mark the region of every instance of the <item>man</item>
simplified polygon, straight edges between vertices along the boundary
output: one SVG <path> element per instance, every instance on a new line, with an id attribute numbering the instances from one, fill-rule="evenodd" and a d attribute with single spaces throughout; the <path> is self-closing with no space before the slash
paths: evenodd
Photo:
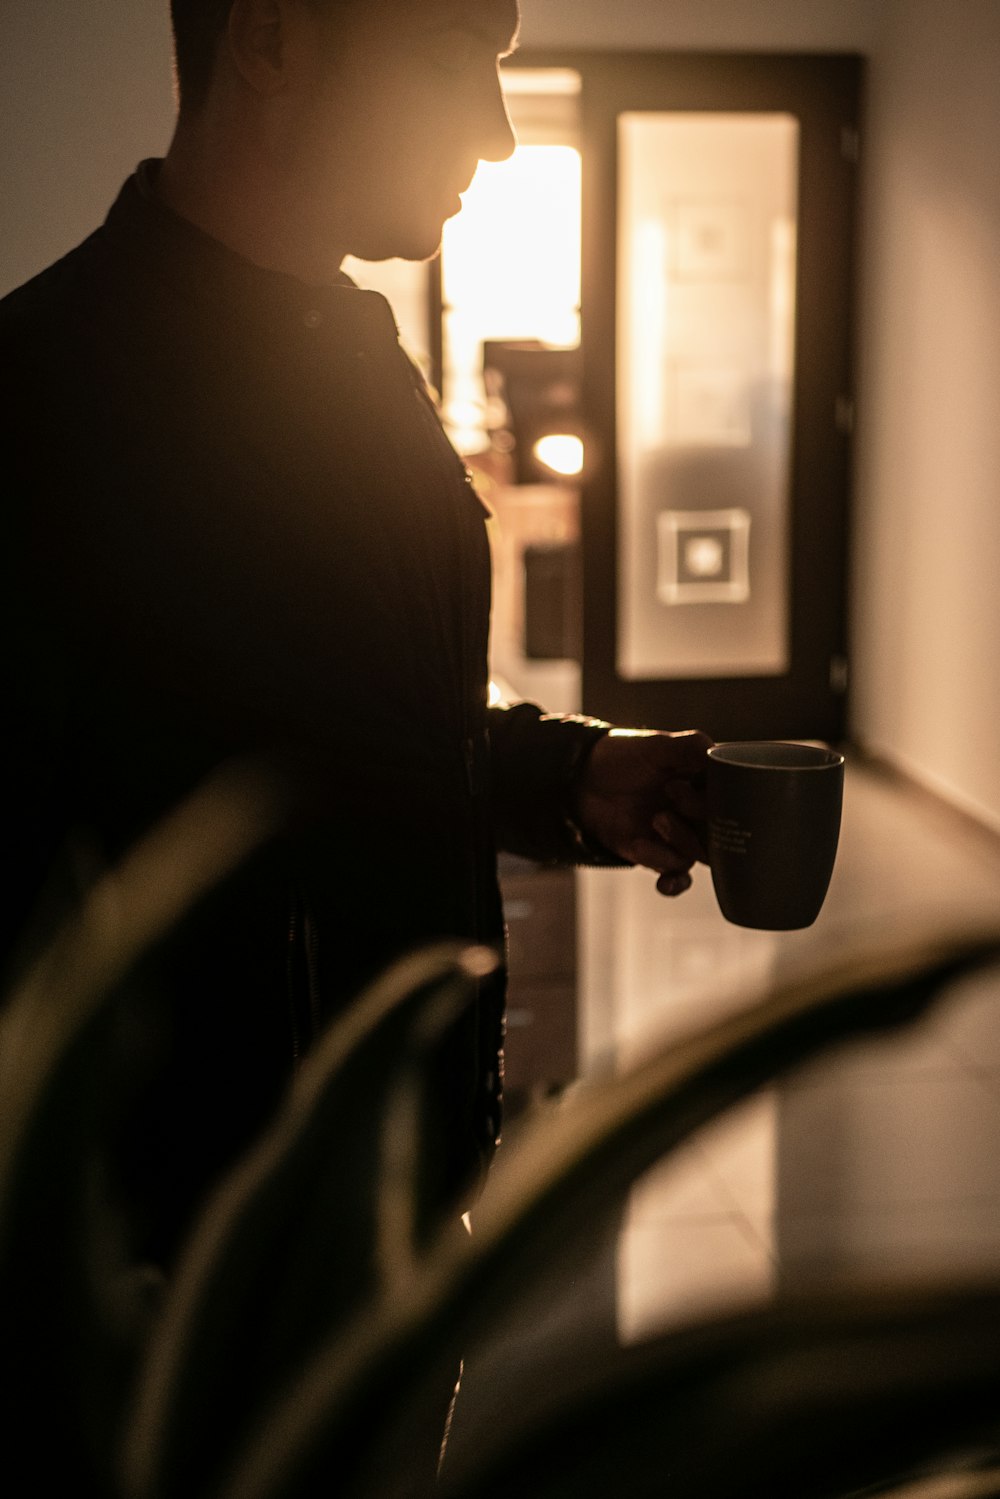
<path id="1" fill-rule="evenodd" d="M 135 1252 L 169 1265 L 206 1192 L 266 1123 L 301 1053 L 322 1023 L 395 955 L 441 936 L 502 943 L 495 847 L 539 858 L 648 865 L 665 895 L 681 893 L 700 849 L 705 735 L 631 735 L 590 720 L 553 720 L 531 705 L 487 709 L 489 574 L 483 510 L 398 342 L 388 305 L 339 274 L 343 257 L 431 256 L 480 159 L 504 159 L 514 147 L 496 68 L 517 32 L 516 0 L 172 0 L 181 111 L 167 159 L 141 165 L 94 236 L 0 307 L 6 510 L 11 527 L 5 691 L 13 725 L 6 786 L 18 788 L 7 852 L 19 895 L 10 908 L 9 950 L 54 867 L 109 864 L 218 765 L 247 752 L 267 755 L 297 780 L 300 814 L 271 849 L 197 912 L 145 972 L 171 1031 L 121 1147 L 123 1188 L 134 1211 Z M 432 1185 L 441 1208 L 465 1206 L 498 1136 L 503 996 L 494 984 L 450 1039 L 436 1088 L 440 1106 Z"/>

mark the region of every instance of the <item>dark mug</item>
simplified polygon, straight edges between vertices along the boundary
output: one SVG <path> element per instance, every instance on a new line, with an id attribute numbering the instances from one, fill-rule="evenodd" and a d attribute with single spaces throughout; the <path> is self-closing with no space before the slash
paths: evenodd
<path id="1" fill-rule="evenodd" d="M 838 845 L 843 796 L 844 756 L 827 748 L 792 743 L 753 741 L 720 744 L 709 750 L 707 780 L 709 865 L 718 902 L 724 916 L 735 925 L 770 930 L 788 930 L 811 926 L 821 910 L 831 878 Z"/>

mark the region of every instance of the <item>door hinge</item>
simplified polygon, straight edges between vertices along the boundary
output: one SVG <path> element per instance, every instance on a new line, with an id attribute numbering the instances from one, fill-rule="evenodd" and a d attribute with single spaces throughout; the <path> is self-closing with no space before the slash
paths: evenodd
<path id="1" fill-rule="evenodd" d="M 830 667 L 830 688 L 833 693 L 841 696 L 846 693 L 849 681 L 849 664 L 846 657 L 839 655 L 831 656 Z"/>
<path id="2" fill-rule="evenodd" d="M 857 128 L 850 126 L 842 126 L 841 131 L 841 156 L 851 164 L 857 164 L 860 157 L 860 134 Z"/>

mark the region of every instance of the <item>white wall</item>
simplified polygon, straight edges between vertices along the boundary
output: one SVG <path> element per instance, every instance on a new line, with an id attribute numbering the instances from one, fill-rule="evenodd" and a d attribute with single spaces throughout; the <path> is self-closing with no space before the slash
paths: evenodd
<path id="1" fill-rule="evenodd" d="M 161 154 L 168 143 L 173 117 L 172 77 L 167 0 L 0 0 L 0 296 L 79 242 L 101 220 L 125 177 L 143 156 Z"/>
<path id="2" fill-rule="evenodd" d="M 613 0 L 522 0 L 522 45 L 665 49 L 669 48 L 749 50 L 864 50 L 875 28 L 884 0 Z"/>
<path id="3" fill-rule="evenodd" d="M 943 7 L 938 0 L 890 0 L 872 62 L 865 166 L 867 227 L 864 239 L 854 622 L 854 728 L 860 738 L 985 821 L 1000 825 L 1000 377 L 1000 2 L 969 0 Z"/>

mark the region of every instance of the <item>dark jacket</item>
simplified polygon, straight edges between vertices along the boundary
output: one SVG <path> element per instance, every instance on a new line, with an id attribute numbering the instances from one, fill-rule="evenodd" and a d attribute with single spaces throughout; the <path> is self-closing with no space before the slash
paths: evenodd
<path id="1" fill-rule="evenodd" d="M 284 1090 L 294 1059 L 321 1024 L 394 956 L 440 936 L 503 943 L 495 846 L 545 860 L 581 858 L 565 816 L 576 766 L 603 728 L 589 721 L 549 719 L 536 707 L 487 708 L 489 560 L 484 511 L 398 338 L 388 303 L 342 279 L 321 289 L 252 265 L 173 215 L 155 200 L 150 163 L 127 183 L 104 225 L 78 249 L 0 304 L 3 457 L 5 780 L 17 792 L 4 849 L 8 952 L 53 868 L 83 847 L 96 868 L 111 862 L 220 763 L 251 750 L 272 755 L 301 779 L 307 815 L 210 899 L 145 966 L 143 992 L 168 1029 L 124 1136 L 125 1191 L 143 1207 L 139 1237 L 147 1251 L 165 1257 L 206 1187 L 252 1139 Z M 495 983 L 451 1042 L 441 1077 L 441 1193 L 451 1196 L 483 1166 L 498 1132 L 503 989 Z"/>

